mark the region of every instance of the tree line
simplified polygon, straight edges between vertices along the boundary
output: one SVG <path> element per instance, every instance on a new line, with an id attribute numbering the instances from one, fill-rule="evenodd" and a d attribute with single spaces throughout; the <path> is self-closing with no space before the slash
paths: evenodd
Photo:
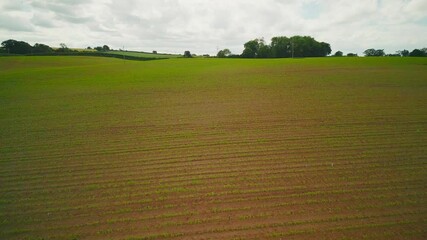
<path id="1" fill-rule="evenodd" d="M 65 53 L 74 53 L 79 51 L 69 49 L 65 43 L 61 43 L 59 48 L 54 49 L 47 45 L 39 43 L 37 43 L 32 46 L 28 43 L 24 41 L 20 41 L 12 39 L 1 42 L 0 53 L 15 54 L 42 54 Z M 110 48 L 106 45 L 102 46 L 92 48 L 98 51 L 103 52 L 110 51 Z M 90 47 L 87 47 L 87 49 L 93 49 Z"/>
<path id="2" fill-rule="evenodd" d="M 345 54 L 341 51 L 337 51 L 336 53 L 331 56 L 338 57 L 343 57 L 344 55 Z M 351 57 L 358 57 L 358 54 L 354 53 L 348 53 L 344 56 Z"/>
<path id="3" fill-rule="evenodd" d="M 375 49 L 371 48 L 364 51 L 364 56 L 369 57 L 386 57 L 384 56 L 391 57 L 427 57 L 427 48 L 418 49 L 414 49 L 414 50 L 410 52 L 407 50 L 400 50 L 395 53 L 391 54 L 389 54 L 385 53 L 384 49 Z M 333 56 L 337 57 L 341 57 L 344 55 L 342 51 L 337 51 Z M 357 56 L 357 54 L 349 53 L 348 52 L 347 56 Z"/>
<path id="4" fill-rule="evenodd" d="M 243 52 L 240 55 L 232 54 L 229 49 L 225 49 L 218 51 L 217 56 L 219 58 L 289 58 L 294 57 L 298 58 L 305 57 L 325 57 L 331 54 L 331 47 L 329 43 L 316 41 L 313 37 L 307 36 L 294 36 L 292 37 L 281 36 L 277 37 L 273 37 L 270 44 L 267 44 L 263 38 L 251 40 L 245 43 Z M 415 57 L 427 57 L 427 48 L 415 49 L 410 52 L 407 50 L 400 50 L 393 54 L 386 54 L 383 49 L 372 49 L 364 50 L 364 56 L 370 57 L 377 56 L 381 57 L 386 56 Z M 338 51 L 331 56 L 340 57 L 344 56 L 343 51 Z M 354 53 L 347 53 L 346 57 L 358 57 L 358 54 Z"/>
<path id="5" fill-rule="evenodd" d="M 427 57 L 427 48 L 423 48 L 421 49 L 414 49 L 414 50 L 410 52 L 407 50 L 400 50 L 393 54 L 386 54 L 384 51 L 384 49 L 368 49 L 364 51 L 364 55 L 368 57 L 377 57 L 388 56 L 407 57 Z"/>
<path id="6" fill-rule="evenodd" d="M 10 40 L 3 41 L 1 44 L 1 49 L 3 53 L 16 54 L 21 54 L 42 53 L 51 53 L 55 51 L 50 47 L 44 44 L 37 43 L 32 46 L 26 42 L 22 41 L 12 40 L 14 39 L 8 39 Z"/>
<path id="7" fill-rule="evenodd" d="M 280 36 L 278 37 L 273 37 L 270 44 L 267 44 L 263 38 L 251 40 L 245 43 L 243 52 L 239 55 L 233 55 L 229 49 L 220 50 L 217 54 L 217 57 L 223 58 L 224 57 L 257 58 L 275 58 L 308 57 L 325 57 L 331 53 L 331 47 L 329 43 L 321 42 L 316 41 L 313 37 L 307 36 L 294 36 L 292 37 Z"/>
<path id="8" fill-rule="evenodd" d="M 285 36 L 273 37 L 268 45 L 263 38 L 249 41 L 245 43 L 243 52 L 239 55 L 232 54 L 229 49 L 220 50 L 217 54 L 217 57 L 222 58 L 280 58 L 303 57 L 324 57 L 331 54 L 331 47 L 329 43 L 319 42 L 309 36 L 294 36 L 289 38 Z M 0 53 L 13 54 L 54 54 L 79 53 L 75 50 L 69 49 L 66 44 L 61 43 L 59 48 L 54 49 L 45 44 L 37 43 L 32 46 L 27 42 L 10 39 L 1 43 Z M 398 56 L 403 57 L 427 57 L 427 48 L 415 49 L 410 52 L 407 50 L 400 50 L 393 54 L 386 54 L 383 49 L 372 49 L 364 50 L 364 55 L 368 57 Z M 93 49 L 99 52 L 106 52 L 112 50 L 109 46 L 105 45 L 92 48 L 87 46 L 89 50 Z M 339 57 L 344 56 L 343 52 L 338 51 L 331 56 Z M 189 51 L 185 51 L 184 57 L 193 57 Z M 345 56 L 356 57 L 359 55 L 353 53 L 349 53 Z"/>

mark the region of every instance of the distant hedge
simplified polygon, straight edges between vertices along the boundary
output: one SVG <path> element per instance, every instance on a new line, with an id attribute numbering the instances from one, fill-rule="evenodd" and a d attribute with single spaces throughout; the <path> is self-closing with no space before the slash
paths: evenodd
<path id="1" fill-rule="evenodd" d="M 89 56 L 106 57 L 110 57 L 122 59 L 131 60 L 145 61 L 152 60 L 158 60 L 161 58 L 152 58 L 133 56 L 129 56 L 116 54 L 100 52 L 82 52 L 74 51 L 72 52 L 65 52 L 45 53 L 29 54 L 25 54 L 25 56 Z"/>
<path id="2" fill-rule="evenodd" d="M 71 52 L 63 52 L 43 53 L 22 54 L 16 54 L 0 53 L 0 56 L 6 57 L 7 56 L 86 56 L 105 57 L 109 57 L 128 60 L 147 61 L 152 60 L 156 60 L 167 59 L 165 58 L 150 58 L 144 57 L 130 56 L 115 54 L 99 52 L 80 52 L 75 51 Z"/>
<path id="3" fill-rule="evenodd" d="M 110 57 L 131 60 L 145 61 L 150 60 L 157 60 L 158 58 L 143 57 L 137 56 L 127 56 L 106 52 L 111 49 L 106 45 L 100 48 L 97 52 L 83 51 L 78 51 L 70 49 L 63 43 L 60 44 L 62 48 L 54 49 L 46 45 L 37 43 L 32 46 L 26 42 L 9 39 L 1 43 L 0 52 L 0 56 L 87 56 Z"/>

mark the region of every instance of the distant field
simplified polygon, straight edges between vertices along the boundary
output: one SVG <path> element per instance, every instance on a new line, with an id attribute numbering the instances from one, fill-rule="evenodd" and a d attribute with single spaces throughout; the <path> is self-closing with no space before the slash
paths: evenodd
<path id="1" fill-rule="evenodd" d="M 149 53 L 140 52 L 126 51 L 109 51 L 106 53 L 122 55 L 127 56 L 139 57 L 150 58 L 174 58 L 183 57 L 180 55 L 169 54 L 165 54 L 157 53 L 159 54 Z"/>
<path id="2" fill-rule="evenodd" d="M 71 57 L 0 57 L 0 239 L 288 239 L 427 239 L 427 58 L 340 58 L 255 60 L 223 59 L 171 59 L 160 61 L 127 61 L 111 58 Z"/>

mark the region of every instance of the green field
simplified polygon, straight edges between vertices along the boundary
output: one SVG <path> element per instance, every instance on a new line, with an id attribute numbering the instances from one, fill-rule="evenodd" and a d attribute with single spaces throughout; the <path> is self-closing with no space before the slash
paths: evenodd
<path id="1" fill-rule="evenodd" d="M 246 60 L 240 59 L 170 59 L 159 61 L 124 61 L 119 59 L 95 57 L 1 57 L 0 62 L 0 239 L 252 239 L 427 239 L 427 58 L 339 58 Z"/>
<path id="2" fill-rule="evenodd" d="M 182 55 L 172 54 L 164 54 L 160 53 L 154 54 L 156 53 L 137 52 L 131 51 L 108 51 L 105 53 L 112 54 L 113 54 L 136 57 L 149 58 L 157 58 L 161 59 L 168 58 L 175 58 L 182 57 Z"/>

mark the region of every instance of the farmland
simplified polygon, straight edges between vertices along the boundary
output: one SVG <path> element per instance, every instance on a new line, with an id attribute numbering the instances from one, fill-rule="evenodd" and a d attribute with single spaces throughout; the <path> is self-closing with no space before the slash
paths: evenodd
<path id="1" fill-rule="evenodd" d="M 152 53 L 143 52 L 125 51 L 120 51 L 114 50 L 116 51 L 109 51 L 105 53 L 112 54 L 121 55 L 126 57 L 127 56 L 135 57 L 148 58 L 157 58 L 162 59 L 171 58 L 175 58 L 182 57 L 182 55 L 170 54 Z"/>
<path id="2" fill-rule="evenodd" d="M 144 62 L 95 57 L 1 57 L 0 62 L 0 239 L 294 239 L 427 239 L 427 60 L 422 58 L 341 58 L 253 60 L 235 59 L 172 59 Z"/>

